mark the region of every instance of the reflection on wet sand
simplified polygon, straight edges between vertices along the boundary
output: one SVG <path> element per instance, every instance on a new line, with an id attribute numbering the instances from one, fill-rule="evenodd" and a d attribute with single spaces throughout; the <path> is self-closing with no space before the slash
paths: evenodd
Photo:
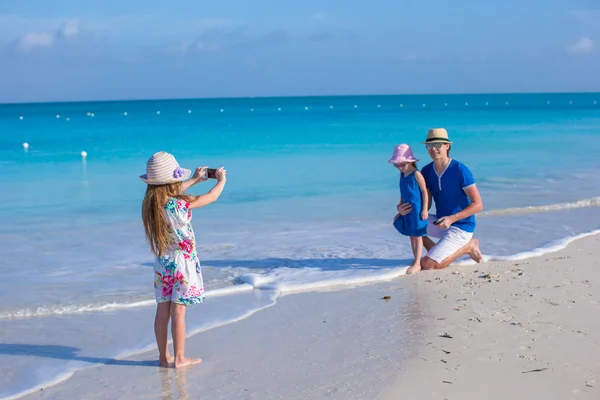
<path id="1" fill-rule="evenodd" d="M 160 368 L 161 387 L 162 389 L 160 394 L 161 400 L 188 400 L 190 399 L 187 386 L 187 371 L 185 368 L 177 370 L 170 368 Z M 175 380 L 175 393 L 173 393 L 172 384 Z"/>

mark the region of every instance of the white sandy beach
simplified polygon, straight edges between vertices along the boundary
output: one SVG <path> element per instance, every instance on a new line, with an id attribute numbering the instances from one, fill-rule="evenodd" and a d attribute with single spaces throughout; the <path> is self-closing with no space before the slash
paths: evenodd
<path id="1" fill-rule="evenodd" d="M 561 251 L 518 262 L 497 262 L 451 267 L 443 271 L 425 272 L 413 277 L 402 277 L 389 282 L 337 291 L 304 293 L 280 297 L 277 305 L 259 312 L 245 320 L 201 333 L 190 338 L 187 343 L 187 354 L 205 359 L 201 366 L 181 370 L 161 369 L 142 363 L 120 363 L 94 367 L 78 372 L 61 384 L 41 390 L 23 398 L 30 399 L 245 399 L 460 399 L 600 399 L 600 273 L 598 266 L 600 234 L 577 240 Z M 135 361 L 156 359 L 156 351 L 132 357 Z M 189 311 L 202 312 L 201 306 Z"/>

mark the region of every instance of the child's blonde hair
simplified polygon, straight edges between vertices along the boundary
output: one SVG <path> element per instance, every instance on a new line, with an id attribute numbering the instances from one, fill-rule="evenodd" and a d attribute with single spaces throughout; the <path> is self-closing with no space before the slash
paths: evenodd
<path id="1" fill-rule="evenodd" d="M 181 199 L 189 202 L 193 200 L 192 196 L 181 193 L 181 182 L 161 185 L 148 185 L 142 205 L 142 218 L 145 231 L 145 235 L 155 256 L 160 257 L 165 253 L 169 246 L 169 236 L 167 220 L 164 211 L 164 207 L 171 197 Z"/>

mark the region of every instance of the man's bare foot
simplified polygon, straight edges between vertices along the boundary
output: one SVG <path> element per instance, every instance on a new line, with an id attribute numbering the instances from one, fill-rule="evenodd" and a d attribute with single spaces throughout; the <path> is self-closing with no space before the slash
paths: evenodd
<path id="1" fill-rule="evenodd" d="M 477 239 L 472 239 L 472 248 L 470 252 L 469 253 L 470 258 L 474 260 L 475 262 L 480 263 L 481 263 L 483 258 L 479 247 L 479 243 Z"/>
<path id="2" fill-rule="evenodd" d="M 174 364 L 174 368 L 180 368 L 193 365 L 199 364 L 203 361 L 200 359 L 182 358 L 184 359 L 179 360 L 175 360 Z"/>
<path id="3" fill-rule="evenodd" d="M 421 265 L 419 264 L 414 264 L 408 268 L 406 272 L 407 275 L 416 274 L 420 271 L 421 271 Z"/>
<path id="4" fill-rule="evenodd" d="M 168 368 L 173 367 L 174 363 L 174 358 L 170 356 L 168 356 L 163 360 L 164 359 L 159 359 L 159 366 L 161 367 Z"/>

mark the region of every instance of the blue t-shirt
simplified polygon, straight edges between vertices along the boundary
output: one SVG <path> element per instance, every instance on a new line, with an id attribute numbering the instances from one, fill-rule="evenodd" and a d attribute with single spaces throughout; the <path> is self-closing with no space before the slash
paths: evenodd
<path id="1" fill-rule="evenodd" d="M 436 208 L 436 216 L 439 218 L 455 214 L 466 208 L 471 202 L 463 189 L 475 184 L 473 176 L 469 169 L 463 164 L 455 160 L 451 159 L 446 169 L 439 176 L 432 163 L 428 164 L 422 168 L 421 172 L 425 180 L 427 186 L 435 202 Z M 475 215 L 456 221 L 452 225 L 465 231 L 470 232 L 474 232 L 476 224 Z"/>

